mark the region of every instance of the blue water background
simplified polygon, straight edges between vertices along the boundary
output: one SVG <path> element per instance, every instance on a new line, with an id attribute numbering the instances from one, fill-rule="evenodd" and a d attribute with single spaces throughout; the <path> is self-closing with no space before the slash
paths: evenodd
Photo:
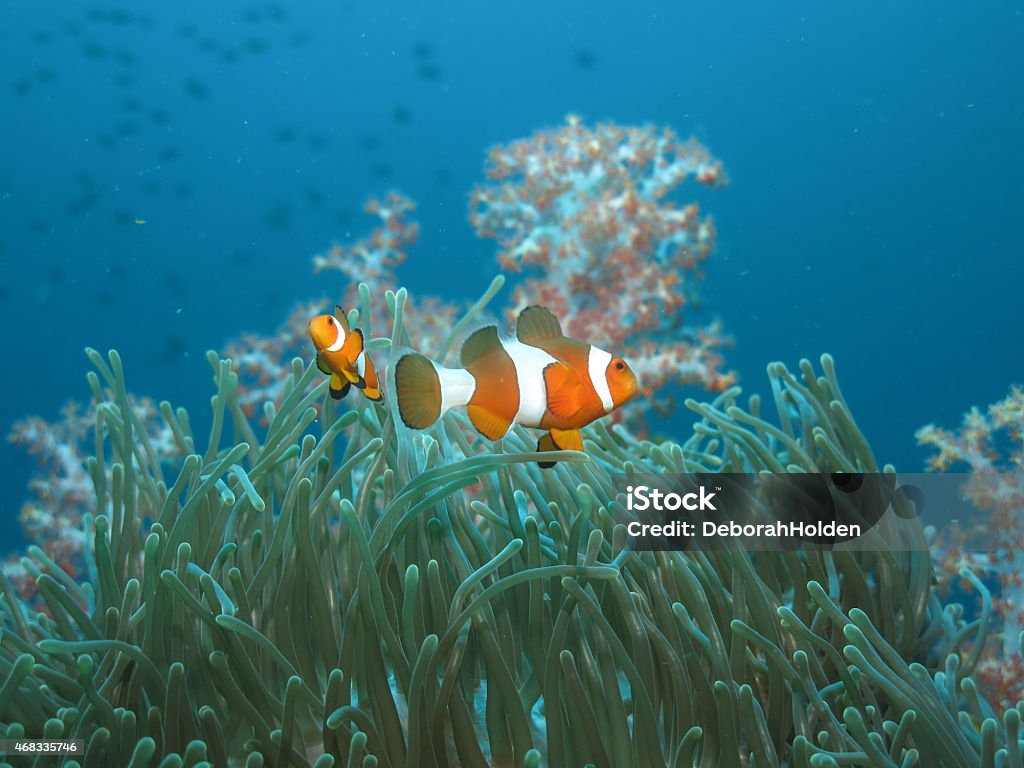
<path id="1" fill-rule="evenodd" d="M 365 197 L 398 188 L 417 200 L 422 242 L 399 274 L 410 290 L 468 299 L 479 294 L 496 271 L 494 243 L 476 238 L 467 222 L 467 194 L 482 175 L 486 148 L 561 123 L 567 113 L 625 124 L 652 122 L 701 139 L 724 163 L 732 184 L 717 193 L 684 187 L 681 199 L 699 199 L 719 227 L 719 250 L 707 266 L 703 318 L 720 317 L 737 342 L 727 359 L 749 391 L 766 391 L 765 364 L 833 353 L 848 400 L 880 459 L 915 472 L 926 459 L 912 433 L 928 421 L 954 426 L 968 406 L 993 402 L 1024 377 L 1020 354 L 1024 295 L 1024 6 L 1011 2 L 793 3 L 597 2 L 437 3 L 200 3 L 104 5 L 5 2 L 0 25 L 0 307 L 4 344 L 0 431 L 27 413 L 55 417 L 65 399 L 86 397 L 84 346 L 120 349 L 133 390 L 187 406 L 200 424 L 212 386 L 204 352 L 245 331 L 272 332 L 295 300 L 342 291 L 335 275 L 313 276 L 309 255 L 364 232 L 372 222 L 358 214 Z M 33 464 L 20 448 L 0 444 L 0 541 L 6 550 L 18 546 L 17 519 Z M 684 435 L 688 418 L 682 413 L 669 429 Z"/>

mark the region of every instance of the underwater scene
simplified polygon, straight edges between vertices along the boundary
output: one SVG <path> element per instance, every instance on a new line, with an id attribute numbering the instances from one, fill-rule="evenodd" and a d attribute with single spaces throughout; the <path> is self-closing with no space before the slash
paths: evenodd
<path id="1" fill-rule="evenodd" d="M 0 429 L 0 766 L 119 768 L 846 768 L 1024 768 L 1024 139 L 1024 5 L 1012 2 L 809 3 L 663 2 L 372 3 L 265 0 L 3 3 L 0 31 L 0 310 L 7 350 Z"/>

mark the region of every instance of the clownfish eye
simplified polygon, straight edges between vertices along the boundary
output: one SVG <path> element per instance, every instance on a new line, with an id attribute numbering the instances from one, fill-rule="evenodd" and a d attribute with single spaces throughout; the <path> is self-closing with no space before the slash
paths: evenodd
<path id="1" fill-rule="evenodd" d="M 620 359 L 616 359 L 613 364 L 616 371 L 622 371 L 627 367 L 624 361 Z"/>
<path id="2" fill-rule="evenodd" d="M 328 315 L 327 321 L 329 325 L 333 325 L 334 323 L 334 318 L 329 316 Z"/>

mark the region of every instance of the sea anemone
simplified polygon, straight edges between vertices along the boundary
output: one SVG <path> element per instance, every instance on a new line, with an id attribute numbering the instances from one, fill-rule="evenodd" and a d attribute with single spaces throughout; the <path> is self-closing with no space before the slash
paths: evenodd
<path id="1" fill-rule="evenodd" d="M 240 407 L 232 364 L 210 353 L 216 386 L 211 434 L 200 443 L 183 410 L 161 409 L 179 453 L 173 467 L 158 459 L 130 405 L 120 356 L 90 351 L 96 447 L 87 467 L 96 489 L 96 514 L 86 522 L 90 576 L 79 584 L 36 548 L 25 562 L 37 575 L 40 610 L 29 608 L 4 582 L 0 611 L 0 732 L 7 739 L 82 739 L 86 754 L 62 759 L 65 766 L 623 766 L 1021 766 L 1017 708 L 998 718 L 975 692 L 966 644 L 986 632 L 988 597 L 982 584 L 966 572 L 987 606 L 971 624 L 937 598 L 919 521 L 892 515 L 878 533 L 891 545 L 874 551 L 638 551 L 628 545 L 625 510 L 611 476 L 623 473 L 878 471 L 840 392 L 830 357 L 821 357 L 822 376 L 805 360 L 796 375 L 777 363 L 767 369 L 779 425 L 762 416 L 758 397 L 741 406 L 734 387 L 707 404 L 689 403 L 701 418 L 684 443 L 639 441 L 621 427 L 598 421 L 586 434 L 586 453 L 560 452 L 554 470 L 539 469 L 533 439 L 519 427 L 497 444 L 476 439 L 464 415 L 450 414 L 425 434 L 397 428 L 389 410 L 361 399 L 346 413 L 337 411 L 314 364 L 294 359 L 279 405 L 265 405 L 268 426 L 261 436 Z M 401 343 L 404 290 L 386 297 L 394 322 L 392 343 Z"/>

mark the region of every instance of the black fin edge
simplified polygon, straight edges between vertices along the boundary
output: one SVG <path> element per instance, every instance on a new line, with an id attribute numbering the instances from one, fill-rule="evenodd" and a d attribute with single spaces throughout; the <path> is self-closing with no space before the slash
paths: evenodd
<path id="1" fill-rule="evenodd" d="M 544 469 L 549 469 L 554 467 L 557 463 L 557 461 L 538 461 L 539 468 Z M 537 451 L 542 453 L 541 443 L 538 439 L 537 446 Z M 552 443 L 558 448 L 557 444 L 552 436 Z"/>

